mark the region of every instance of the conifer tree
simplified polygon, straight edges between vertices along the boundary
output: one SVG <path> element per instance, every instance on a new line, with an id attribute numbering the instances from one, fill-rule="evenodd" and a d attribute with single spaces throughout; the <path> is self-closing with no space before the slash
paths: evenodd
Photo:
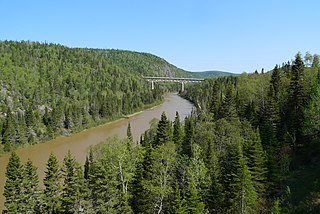
<path id="1" fill-rule="evenodd" d="M 43 200 L 42 210 L 44 213 L 53 214 L 58 213 L 59 210 L 61 205 L 60 201 L 61 189 L 61 176 L 59 164 L 57 159 L 55 155 L 51 153 L 48 159 L 46 166 L 45 177 L 43 181 L 45 187 L 43 191 Z"/>
<path id="2" fill-rule="evenodd" d="M 175 121 L 174 119 L 173 128 L 173 142 L 175 143 L 178 150 L 179 151 L 181 149 L 181 145 L 183 140 L 183 130 L 181 126 L 181 124 L 179 114 L 180 113 L 176 112 Z"/>
<path id="3" fill-rule="evenodd" d="M 161 116 L 161 118 L 158 124 L 157 130 L 156 134 L 155 145 L 158 146 L 164 143 L 166 143 L 172 140 L 172 129 L 170 121 L 168 120 L 166 115 L 164 111 Z"/>
<path id="4" fill-rule="evenodd" d="M 182 214 L 187 213 L 187 205 L 185 199 L 182 198 L 180 192 L 178 183 L 176 181 L 175 185 L 175 189 L 173 197 L 173 199 L 168 210 L 170 214 Z"/>
<path id="5" fill-rule="evenodd" d="M 276 65 L 273 70 L 272 73 L 271 79 L 270 83 L 271 83 L 273 88 L 275 100 L 278 101 L 279 93 L 280 88 L 279 88 L 281 83 L 280 80 L 280 70 L 278 66 L 279 65 Z"/>
<path id="6" fill-rule="evenodd" d="M 130 142 L 133 142 L 133 138 L 131 129 L 131 125 L 129 121 L 127 129 L 127 137 Z"/>
<path id="7" fill-rule="evenodd" d="M 89 178 L 90 164 L 89 158 L 87 155 L 86 158 L 84 166 L 84 177 L 87 181 Z"/>
<path id="8" fill-rule="evenodd" d="M 257 194 L 252 182 L 250 173 L 246 164 L 239 144 L 230 145 L 228 157 L 226 164 L 223 168 L 222 177 L 223 186 L 223 190 L 225 193 L 225 200 L 223 205 L 225 212 L 234 213 L 256 213 L 257 198 Z"/>
<path id="9" fill-rule="evenodd" d="M 64 159 L 62 171 L 63 185 L 61 197 L 61 212 L 66 213 L 74 213 L 83 210 L 82 203 L 83 205 L 84 197 L 85 186 L 84 183 L 83 172 L 81 168 L 69 151 L 68 152 Z"/>
<path id="10" fill-rule="evenodd" d="M 263 149 L 260 138 L 258 132 L 253 130 L 250 125 L 247 121 L 243 121 L 242 126 L 243 124 L 242 131 L 242 135 L 244 139 L 243 148 L 243 153 L 247 163 L 248 168 L 250 172 L 252 179 L 253 185 L 257 192 L 258 193 L 262 196 L 266 189 L 266 180 L 267 170 L 266 165 L 267 161 L 266 159 L 266 155 Z"/>
<path id="11" fill-rule="evenodd" d="M 307 106 L 304 111 L 305 116 L 304 125 L 304 134 L 311 136 L 312 138 L 316 138 L 320 136 L 320 69 L 317 73 L 315 78 L 313 82 L 313 89 L 311 92 L 310 99 Z"/>
<path id="12" fill-rule="evenodd" d="M 232 86 L 233 85 L 228 85 L 226 89 L 225 97 L 224 98 L 221 105 L 219 113 L 219 118 L 226 118 L 228 121 L 237 117 L 236 107 L 234 95 L 234 90 Z"/>
<path id="13" fill-rule="evenodd" d="M 3 130 L 4 128 L 3 138 L 2 138 L 4 145 L 4 151 L 9 151 L 13 148 L 12 147 L 16 142 L 16 125 L 14 121 L 14 117 L 11 112 L 11 109 L 9 108 L 8 107 L 7 112 L 6 120 Z"/>
<path id="14" fill-rule="evenodd" d="M 7 166 L 6 169 L 6 182 L 4 187 L 4 191 L 3 195 L 5 196 L 5 206 L 7 210 L 8 213 L 18 213 L 21 207 L 21 203 L 22 185 L 23 178 L 22 171 L 23 168 L 21 164 L 19 156 L 14 152 L 12 152 Z"/>
<path id="15" fill-rule="evenodd" d="M 192 146 L 194 142 L 194 132 L 193 121 L 192 117 L 186 117 L 184 123 L 185 121 L 184 130 L 184 139 L 182 143 L 181 154 L 182 155 L 186 155 L 189 157 L 193 156 L 192 155 Z"/>
<path id="16" fill-rule="evenodd" d="M 304 84 L 303 80 L 304 78 L 304 64 L 299 53 L 297 55 L 292 67 L 292 76 L 290 82 L 289 94 L 288 105 L 287 103 L 288 109 L 288 131 L 287 133 L 290 139 L 292 146 L 295 147 L 297 142 L 301 141 L 303 133 L 302 131 L 304 119 L 304 110 L 306 99 Z"/>
<path id="17" fill-rule="evenodd" d="M 29 158 L 27 162 L 24 166 L 23 175 L 22 188 L 21 195 L 21 199 L 20 203 L 22 207 L 21 206 L 20 212 L 23 213 L 35 213 L 40 210 L 40 191 L 38 185 L 39 179 L 38 181 L 37 169 L 33 164 L 31 160 Z"/>
<path id="18" fill-rule="evenodd" d="M 211 142 L 209 142 L 209 144 L 208 148 L 209 152 L 207 160 L 207 167 L 209 172 L 210 178 L 210 183 L 208 192 L 206 196 L 205 197 L 206 204 L 208 208 L 210 213 L 221 213 L 222 201 L 223 203 L 224 197 L 220 180 L 221 175 L 219 161 L 216 152 L 216 150 Z"/>

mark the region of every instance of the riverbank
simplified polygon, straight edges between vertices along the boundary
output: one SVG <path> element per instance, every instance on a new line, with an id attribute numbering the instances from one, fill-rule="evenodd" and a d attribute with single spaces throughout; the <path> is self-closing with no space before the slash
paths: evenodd
<path id="1" fill-rule="evenodd" d="M 132 116 L 128 118 L 121 118 L 121 119 L 76 133 L 67 137 L 61 137 L 48 141 L 23 148 L 16 149 L 16 152 L 20 158 L 22 163 L 25 163 L 29 158 L 38 169 L 37 171 L 39 176 L 40 186 L 43 187 L 42 181 L 44 177 L 44 172 L 46 169 L 46 162 L 51 152 L 55 155 L 61 164 L 65 155 L 69 150 L 76 159 L 81 165 L 84 164 L 88 149 L 91 146 L 96 145 L 104 141 L 108 138 L 116 135 L 122 138 L 126 138 L 127 126 L 130 121 L 134 141 L 139 140 L 141 135 L 148 129 L 150 128 L 150 122 L 155 118 L 160 119 L 162 112 L 166 112 L 168 118 L 173 122 L 176 111 L 178 111 L 182 121 L 186 115 L 190 114 L 193 107 L 193 104 L 177 95 L 178 94 L 166 94 L 162 104 L 152 107 L 141 112 L 137 112 Z M 10 154 L 6 152 L 0 159 L 0 186 L 0 210 L 4 209 L 4 199 L 3 195 L 5 180 L 5 172 Z"/>
<path id="2" fill-rule="evenodd" d="M 5 154 L 17 150 L 17 149 L 28 148 L 28 147 L 43 143 L 53 140 L 66 137 L 69 137 L 77 133 L 78 133 L 89 130 L 96 127 L 108 125 L 108 124 L 116 122 L 120 120 L 127 119 L 134 116 L 142 113 L 143 111 L 154 108 L 164 103 L 165 99 L 165 98 L 162 99 L 149 104 L 147 104 L 138 109 L 134 110 L 136 112 L 127 115 L 123 115 L 110 118 L 106 119 L 101 119 L 97 121 L 94 123 L 89 124 L 88 126 L 84 127 L 81 129 L 74 130 L 70 132 L 69 130 L 63 131 L 65 130 L 60 130 L 61 134 L 59 135 L 53 137 L 55 138 L 47 139 L 43 140 L 33 144 L 26 143 L 22 144 L 16 144 L 11 147 L 10 151 L 4 151 L 4 145 L 0 143 L 0 157 Z M 66 134 L 62 134 L 63 133 L 68 133 Z"/>

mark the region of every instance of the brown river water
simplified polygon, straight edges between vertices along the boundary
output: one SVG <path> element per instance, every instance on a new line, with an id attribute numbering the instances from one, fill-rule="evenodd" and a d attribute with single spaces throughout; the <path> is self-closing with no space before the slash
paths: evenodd
<path id="1" fill-rule="evenodd" d="M 158 106 L 144 111 L 127 118 L 122 119 L 93 128 L 77 133 L 67 137 L 62 137 L 42 143 L 16 150 L 22 162 L 25 163 L 30 158 L 38 169 L 38 171 L 40 186 L 43 186 L 42 181 L 44 177 L 44 172 L 46 168 L 46 163 L 50 153 L 55 154 L 61 164 L 64 157 L 68 150 L 74 155 L 79 163 L 83 164 L 88 150 L 90 146 L 98 144 L 108 138 L 116 135 L 122 138 L 126 137 L 126 134 L 128 122 L 130 122 L 134 141 L 138 141 L 142 133 L 150 127 L 150 121 L 154 118 L 160 119 L 162 112 L 166 112 L 167 117 L 173 122 L 176 111 L 178 111 L 181 119 L 190 114 L 193 108 L 193 104 L 175 94 L 167 94 L 165 97 L 165 102 Z M 3 194 L 5 181 L 5 172 L 10 154 L 5 154 L 0 157 L 0 210 L 4 210 L 4 198 Z"/>

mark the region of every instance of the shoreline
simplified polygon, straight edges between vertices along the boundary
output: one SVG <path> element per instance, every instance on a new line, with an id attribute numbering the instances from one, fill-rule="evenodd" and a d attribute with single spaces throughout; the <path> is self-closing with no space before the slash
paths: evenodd
<path id="1" fill-rule="evenodd" d="M 70 135 L 60 135 L 48 140 L 39 141 L 38 143 L 32 144 L 25 143 L 17 146 L 15 146 L 9 151 L 3 151 L 3 149 L 0 153 L 0 157 L 4 156 L 3 155 L 11 153 L 19 149 L 26 148 L 39 144 L 41 144 L 52 141 L 70 137 L 71 136 L 78 133 L 90 131 L 92 129 L 99 127 L 101 127 L 113 124 L 123 120 L 130 119 L 130 118 L 140 114 L 147 110 L 151 110 L 159 106 L 165 102 L 165 98 L 171 93 L 167 93 L 163 95 L 163 99 L 150 104 L 148 104 L 144 106 L 136 112 L 126 115 L 120 116 L 110 120 L 106 120 L 105 122 L 101 121 L 101 123 L 98 122 L 97 124 L 87 128 L 77 131 L 70 133 Z"/>

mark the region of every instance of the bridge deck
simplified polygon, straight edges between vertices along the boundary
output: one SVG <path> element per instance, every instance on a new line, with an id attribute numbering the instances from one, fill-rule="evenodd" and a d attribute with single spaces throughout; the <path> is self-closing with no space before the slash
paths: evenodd
<path id="1" fill-rule="evenodd" d="M 198 81 L 196 82 L 204 81 L 204 79 L 198 78 L 192 78 L 176 77 L 144 77 L 145 79 L 149 80 L 153 80 L 157 81 L 155 80 L 170 81 Z"/>

